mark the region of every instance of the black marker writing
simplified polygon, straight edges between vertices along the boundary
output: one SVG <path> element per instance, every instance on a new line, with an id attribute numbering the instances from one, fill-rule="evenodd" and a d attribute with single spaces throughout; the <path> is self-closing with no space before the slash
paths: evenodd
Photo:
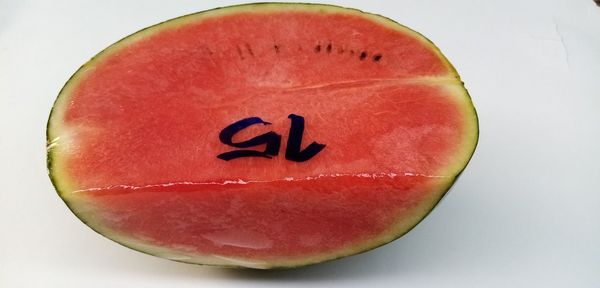
<path id="1" fill-rule="evenodd" d="M 271 123 L 264 121 L 258 117 L 250 117 L 238 121 L 228 126 L 220 132 L 219 137 L 220 141 L 224 144 L 238 148 L 247 148 L 264 144 L 266 144 L 266 147 L 264 151 L 248 150 L 237 150 L 220 154 L 216 157 L 227 161 L 241 157 L 259 157 L 272 158 L 269 156 L 277 156 L 279 152 L 281 137 L 280 135 L 272 131 L 255 137 L 246 141 L 236 143 L 232 142 L 232 137 L 240 131 L 252 125 L 257 124 L 270 125 Z"/>
<path id="2" fill-rule="evenodd" d="M 265 151 L 260 151 L 244 149 L 231 151 L 217 155 L 218 158 L 227 161 L 242 157 L 256 157 L 271 158 L 271 156 L 277 156 L 279 152 L 281 140 L 281 135 L 271 131 L 242 142 L 235 143 L 231 140 L 235 134 L 248 127 L 257 124 L 269 125 L 272 123 L 264 121 L 258 117 L 250 117 L 238 121 L 228 126 L 221 131 L 219 135 L 220 141 L 227 145 L 238 148 L 248 148 L 259 145 L 266 144 Z M 301 150 L 302 139 L 304 130 L 304 117 L 297 115 L 291 113 L 288 117 L 291 121 L 285 157 L 288 161 L 303 162 L 309 160 L 321 151 L 326 145 L 315 142 L 310 143 L 304 150 Z"/>

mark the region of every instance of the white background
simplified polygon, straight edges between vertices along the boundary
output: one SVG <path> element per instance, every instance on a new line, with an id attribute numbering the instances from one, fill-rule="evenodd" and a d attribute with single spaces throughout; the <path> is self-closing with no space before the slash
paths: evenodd
<path id="1" fill-rule="evenodd" d="M 98 235 L 79 221 L 56 195 L 46 174 L 45 161 L 45 125 L 52 103 L 63 84 L 78 67 L 99 51 L 119 39 L 146 26 L 181 15 L 239 2 L 191 1 L 0 1 L 0 256 L 0 287 L 293 287 L 297 286 L 336 287 L 600 287 L 600 9 L 590 0 L 517 0 L 485 1 L 477 0 L 327 1 L 385 15 L 419 31 L 434 41 L 458 69 L 478 109 L 481 133 L 479 146 L 471 163 L 452 191 L 425 221 L 403 238 L 371 252 L 320 265 L 285 271 L 241 271 L 182 264 L 148 256 L 123 247 Z"/>

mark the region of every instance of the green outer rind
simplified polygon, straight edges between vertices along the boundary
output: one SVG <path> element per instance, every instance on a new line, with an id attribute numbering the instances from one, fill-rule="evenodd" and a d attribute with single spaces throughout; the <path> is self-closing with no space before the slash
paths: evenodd
<path id="1" fill-rule="evenodd" d="M 50 146 L 53 140 L 51 128 L 53 118 L 56 113 L 56 109 L 67 89 L 72 85 L 77 83 L 76 79 L 82 71 L 89 67 L 93 67 L 94 63 L 103 57 L 110 55 L 111 50 L 116 50 L 136 37 L 148 35 L 152 35 L 153 30 L 161 31 L 157 28 L 167 29 L 175 25 L 164 25 L 168 23 L 174 24 L 189 18 L 219 11 L 226 12 L 234 12 L 239 9 L 257 7 L 294 9 L 290 8 L 314 8 L 331 9 L 340 12 L 356 13 L 368 17 L 373 20 L 383 20 L 396 29 L 400 28 L 415 34 L 421 40 L 425 40 L 436 53 L 439 59 L 445 62 L 451 73 L 460 83 L 469 101 L 469 106 L 474 116 L 475 124 L 475 140 L 467 160 L 462 168 L 448 185 L 439 198 L 427 213 L 411 227 L 402 233 L 395 235 L 388 240 L 369 247 L 365 249 L 348 254 L 311 261 L 303 262 L 297 265 L 283 265 L 273 264 L 265 269 L 285 269 L 298 267 L 330 261 L 353 255 L 361 254 L 389 243 L 401 237 L 409 232 L 425 219 L 445 196 L 463 172 L 473 156 L 479 140 L 479 119 L 471 98 L 455 67 L 451 64 L 436 45 L 429 39 L 423 35 L 389 18 L 378 14 L 365 12 L 357 9 L 327 4 L 305 3 L 265 2 L 260 2 L 221 7 L 197 12 L 170 19 L 142 29 L 119 40 L 101 51 L 80 67 L 68 80 L 59 92 L 50 112 L 46 128 L 47 162 L 48 175 L 58 195 L 77 218 L 93 230 L 104 237 L 128 248 L 150 255 L 160 257 L 147 250 L 141 250 L 110 238 L 97 229 L 91 226 L 77 213 L 61 191 L 59 179 L 53 173 L 53 165 L 55 156 Z M 237 268 L 250 268 L 236 265 L 215 265 L 220 267 Z M 189 263 L 185 261 L 169 259 L 176 262 Z M 214 265 L 199 263 L 190 263 L 199 265 Z"/>

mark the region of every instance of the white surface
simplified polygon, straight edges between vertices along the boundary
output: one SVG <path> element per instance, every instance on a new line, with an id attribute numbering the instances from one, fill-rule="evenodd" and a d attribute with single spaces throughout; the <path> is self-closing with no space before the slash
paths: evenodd
<path id="1" fill-rule="evenodd" d="M 45 125 L 54 98 L 68 77 L 83 63 L 100 50 L 126 35 L 152 24 L 184 14 L 235 3 L 231 1 L 41 1 L 33 2 L 0 0 L 0 179 L 0 287 L 293 287 L 297 286 L 328 287 L 600 287 L 600 32 L 600 9 L 590 0 L 414 1 L 344 1 L 330 2 L 385 15 L 419 31 L 434 41 L 457 67 L 474 99 L 480 118 L 481 137 L 475 157 L 453 190 L 430 216 L 408 235 L 393 243 L 365 254 L 297 270 L 268 272 L 236 271 L 182 264 L 148 256 L 120 246 L 96 234 L 74 217 L 55 193 L 45 172 Z"/>

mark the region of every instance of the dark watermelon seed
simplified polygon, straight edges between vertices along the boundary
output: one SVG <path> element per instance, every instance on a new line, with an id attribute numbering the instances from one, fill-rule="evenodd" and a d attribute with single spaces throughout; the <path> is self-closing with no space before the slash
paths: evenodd
<path id="1" fill-rule="evenodd" d="M 252 49 L 250 45 L 246 43 L 245 46 L 246 49 L 250 55 L 254 57 L 254 54 Z"/>
<path id="2" fill-rule="evenodd" d="M 367 56 L 367 54 L 364 50 L 363 52 L 361 52 L 360 56 L 360 60 L 364 60 Z"/>
<path id="3" fill-rule="evenodd" d="M 237 52 L 241 60 L 243 60 L 246 58 L 243 55 L 242 51 L 239 45 L 237 45 L 236 48 L 237 48 Z"/>

